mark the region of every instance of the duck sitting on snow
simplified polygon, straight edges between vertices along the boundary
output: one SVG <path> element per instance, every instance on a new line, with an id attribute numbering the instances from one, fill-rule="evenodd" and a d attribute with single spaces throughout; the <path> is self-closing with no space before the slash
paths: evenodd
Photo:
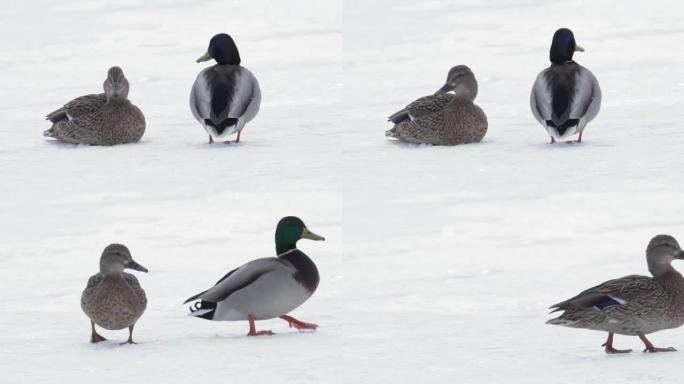
<path id="1" fill-rule="evenodd" d="M 319 282 L 319 275 L 315 263 L 295 246 L 300 239 L 325 240 L 324 238 L 311 232 L 299 218 L 290 216 L 281 219 L 276 227 L 275 240 L 277 257 L 256 259 L 229 272 L 211 288 L 187 299 L 185 303 L 195 300 L 200 300 L 191 307 L 191 315 L 208 320 L 223 321 L 249 321 L 249 336 L 272 335 L 272 331 L 256 331 L 255 320 L 264 320 L 278 317 L 288 322 L 290 326 L 299 329 L 316 329 L 317 325 L 300 321 L 286 314 L 305 302 L 315 291 Z"/>
<path id="2" fill-rule="evenodd" d="M 639 337 L 645 345 L 645 351 L 654 352 L 675 351 L 674 348 L 656 348 L 644 335 L 666 329 L 676 328 L 684 324 L 684 277 L 672 267 L 671 262 L 676 259 L 684 259 L 684 253 L 675 239 L 668 235 L 657 235 L 649 243 L 646 250 L 647 265 L 653 277 L 632 275 L 608 281 L 586 290 L 572 298 L 552 306 L 553 312 L 565 311 L 557 318 L 546 321 L 550 324 L 609 332 L 607 341 L 603 344 L 607 353 L 626 353 L 632 350 L 621 350 L 613 348 L 613 334 L 619 334 Z"/>
<path id="3" fill-rule="evenodd" d="M 530 102 L 533 115 L 545 128 L 551 137 L 551 143 L 579 133 L 578 143 L 582 142 L 582 135 L 587 123 L 593 120 L 599 112 L 601 101 L 601 91 L 597 80 L 591 71 L 573 61 L 573 55 L 575 51 L 585 51 L 582 47 L 577 45 L 573 33 L 568 29 L 563 28 L 556 31 L 553 37 L 550 53 L 551 66 L 539 74 L 532 88 Z"/>
<path id="4" fill-rule="evenodd" d="M 395 113 L 387 119 L 396 125 L 386 132 L 386 136 L 395 138 L 401 141 L 418 144 L 451 145 L 480 142 L 486 134 L 488 125 L 486 116 L 480 107 L 472 103 L 478 94 L 478 86 L 474 75 L 470 68 L 464 65 L 454 66 L 449 72 L 446 83 L 433 95 L 419 98 L 401 110 Z"/>
<path id="5" fill-rule="evenodd" d="M 214 143 L 214 138 L 221 139 L 237 133 L 236 143 L 240 141 L 240 136 L 245 124 L 255 117 L 260 108 L 261 94 L 258 82 L 254 75 L 248 70 L 240 65 L 241 61 L 238 50 L 232 38 L 227 34 L 222 33 L 214 36 L 210 41 L 207 53 L 197 59 L 198 63 L 213 59 L 218 63 L 201 71 L 197 77 L 192 88 L 190 98 L 190 107 L 194 117 L 204 128 L 209 136 L 209 143 Z"/>
<path id="6" fill-rule="evenodd" d="M 147 269 L 133 260 L 127 247 L 120 244 L 111 244 L 104 249 L 100 259 L 100 272 L 90 277 L 81 298 L 81 308 L 91 320 L 91 342 L 95 343 L 107 340 L 95 331 L 95 324 L 110 330 L 129 329 L 129 337 L 126 343 L 133 344 L 132 334 L 135 323 L 142 315 L 146 308 L 147 300 L 145 292 L 134 275 L 122 271 L 126 269 L 132 269 L 148 273 Z"/>
<path id="7" fill-rule="evenodd" d="M 113 145 L 138 142 L 144 134 L 146 125 L 143 113 L 127 99 L 129 91 L 129 83 L 120 67 L 114 66 L 108 70 L 107 78 L 103 84 L 104 93 L 87 95 L 76 98 L 57 110 L 47 115 L 47 119 L 53 123 L 52 127 L 44 132 L 44 136 L 49 137 L 65 142 L 75 144 L 102 145 Z"/>

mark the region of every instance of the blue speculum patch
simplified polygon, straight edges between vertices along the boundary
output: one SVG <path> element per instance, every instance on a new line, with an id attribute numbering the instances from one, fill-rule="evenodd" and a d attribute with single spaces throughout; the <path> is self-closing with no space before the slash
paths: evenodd
<path id="1" fill-rule="evenodd" d="M 606 298 L 595 305 L 595 307 L 596 307 L 602 310 L 614 306 L 619 305 L 621 304 L 617 301 L 611 298 Z"/>

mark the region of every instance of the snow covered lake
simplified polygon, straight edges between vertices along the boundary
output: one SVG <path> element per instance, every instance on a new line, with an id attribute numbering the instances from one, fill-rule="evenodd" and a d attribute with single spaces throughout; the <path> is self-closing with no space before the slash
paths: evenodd
<path id="1" fill-rule="evenodd" d="M 0 372 L 3 383 L 95 382 L 394 383 L 540 383 L 677 383 L 684 349 L 684 328 L 650 335 L 655 345 L 677 347 L 680 353 L 643 355 L 638 338 L 616 336 L 615 346 L 639 351 L 623 356 L 606 356 L 601 346 L 606 334 L 545 325 L 549 306 L 605 280 L 629 274 L 648 274 L 643 252 L 652 235 L 668 232 L 684 242 L 683 155 L 684 54 L 680 53 L 682 4 L 675 1 L 569 1 L 552 3 L 539 0 L 319 1 L 30 1 L 5 6 L 0 16 L 2 38 L 0 112 L 0 279 L 5 299 L 0 342 Z M 257 323 L 277 333 L 273 337 L 247 338 L 247 323 L 205 321 L 188 317 L 184 299 L 212 284 L 229 270 L 251 259 L 273 256 L 273 231 L 279 217 L 295 214 L 328 241 L 298 243 L 317 262 L 322 282 L 313 297 L 292 314 L 321 326 L 316 332 L 296 332 L 279 319 Z M 188 96 L 210 37 L 217 32 L 229 32 L 237 42 L 244 63 L 259 79 L 264 97 L 259 115 L 245 130 L 240 145 L 210 145 L 189 111 Z M 552 145 L 529 111 L 529 92 L 535 77 L 548 63 L 548 47 L 554 30 L 569 26 L 586 51 L 574 57 L 597 75 L 604 93 L 600 116 L 588 126 L 582 145 Z M 488 115 L 490 129 L 483 143 L 449 148 L 407 145 L 385 139 L 386 117 L 419 96 L 434 93 L 454 64 L 470 65 L 479 81 L 478 103 Z M 104 148 L 64 145 L 43 139 L 44 116 L 75 96 L 99 91 L 109 66 L 121 65 L 131 84 L 130 99 L 146 113 L 147 131 L 140 144 Z M 119 346 L 127 331 L 102 332 L 112 342 L 90 345 L 88 320 L 79 307 L 80 295 L 106 244 L 122 241 L 151 273 L 137 274 L 150 302 L 135 330 L 136 346 Z"/>

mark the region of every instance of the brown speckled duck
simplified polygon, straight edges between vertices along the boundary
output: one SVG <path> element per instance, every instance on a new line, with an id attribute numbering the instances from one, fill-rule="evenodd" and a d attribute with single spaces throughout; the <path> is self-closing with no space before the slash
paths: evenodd
<path id="1" fill-rule="evenodd" d="M 133 260 L 127 247 L 120 244 L 111 244 L 104 249 L 100 261 L 100 272 L 90 277 L 81 298 L 81 308 L 91 320 L 91 343 L 107 340 L 95 331 L 95 324 L 110 330 L 129 329 L 129 338 L 124 344 L 135 344 L 132 338 L 134 325 L 146 309 L 147 298 L 137 279 L 134 275 L 123 272 L 126 268 L 145 272 L 149 271 Z"/>
<path id="2" fill-rule="evenodd" d="M 104 93 L 87 95 L 76 98 L 57 110 L 47 115 L 47 119 L 53 123 L 52 127 L 44 132 L 44 136 L 56 139 L 65 142 L 75 144 L 102 145 L 112 145 L 138 142 L 144 134 L 146 125 L 143 113 L 127 99 L 129 88 L 129 84 L 121 68 L 115 66 L 109 69 L 107 78 L 103 84 Z"/>
<path id="3" fill-rule="evenodd" d="M 464 65 L 454 66 L 449 72 L 446 83 L 433 95 L 420 98 L 416 100 L 403 109 L 395 113 L 387 119 L 396 125 L 386 132 L 386 136 L 395 138 L 401 141 L 418 144 L 453 145 L 478 142 L 483 139 L 487 131 L 487 119 L 482 109 L 473 103 L 478 91 L 478 86 L 474 75 L 470 68 Z"/>
<path id="4" fill-rule="evenodd" d="M 627 353 L 632 350 L 620 350 L 613 347 L 613 334 L 619 334 L 639 337 L 645 345 L 645 351 L 654 352 L 676 351 L 674 348 L 656 348 L 644 335 L 666 329 L 676 328 L 684 324 L 684 277 L 671 266 L 671 262 L 676 259 L 684 259 L 684 253 L 675 239 L 668 235 L 658 235 L 651 240 L 647 247 L 646 256 L 649 270 L 654 277 L 632 275 L 607 281 L 595 287 L 588 289 L 572 298 L 552 306 L 553 312 L 565 311 L 557 318 L 546 321 L 550 324 L 604 331 L 608 332 L 607 342 L 603 344 L 607 353 Z"/>

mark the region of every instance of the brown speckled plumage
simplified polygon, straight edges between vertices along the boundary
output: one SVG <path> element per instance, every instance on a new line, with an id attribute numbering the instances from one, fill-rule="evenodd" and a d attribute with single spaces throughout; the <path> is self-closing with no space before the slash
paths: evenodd
<path id="1" fill-rule="evenodd" d="M 467 100 L 457 99 L 452 95 L 443 96 L 429 96 L 418 100 L 406 107 L 412 119 L 405 120 L 395 125 L 391 130 L 387 131 L 386 135 L 409 143 L 441 145 L 454 145 L 478 142 L 483 139 L 487 131 L 487 119 L 481 108 Z"/>
<path id="2" fill-rule="evenodd" d="M 91 276 L 81 298 L 81 307 L 90 319 L 98 325 L 106 329 L 113 330 L 124 329 L 136 323 L 146 309 L 147 301 L 145 292 L 134 275 L 123 272 L 118 276 L 104 276 L 101 272 Z"/>
<path id="3" fill-rule="evenodd" d="M 612 348 L 612 333 L 633 336 L 638 336 L 647 342 L 644 335 L 666 329 L 677 328 L 684 324 L 684 277 L 670 265 L 672 260 L 684 258 L 684 253 L 675 239 L 667 235 L 659 235 L 652 239 L 647 249 L 647 261 L 653 277 L 631 275 L 608 281 L 584 291 L 574 297 L 550 307 L 555 311 L 564 311 L 559 317 L 549 320 L 549 324 L 610 332 L 605 351 L 612 353 L 623 352 Z M 663 350 L 651 346 L 646 348 L 652 352 Z"/>
<path id="4" fill-rule="evenodd" d="M 108 77 L 104 85 L 105 93 L 82 96 L 71 101 L 61 108 L 47 115 L 47 119 L 54 123 L 52 127 L 44 132 L 44 136 L 54 138 L 67 143 L 97 145 L 113 145 L 137 142 L 141 139 L 145 131 L 145 119 L 143 113 L 127 99 L 128 89 L 128 83 L 119 67 L 112 67 L 108 73 Z"/>
<path id="5" fill-rule="evenodd" d="M 133 260 L 127 247 L 121 244 L 111 244 L 104 249 L 100 261 L 100 272 L 90 277 L 81 297 L 81 308 L 91 320 L 91 342 L 96 343 L 106 339 L 96 333 L 95 324 L 107 329 L 114 330 L 129 328 L 129 338 L 127 343 L 133 343 L 132 334 L 134 325 L 144 312 L 147 304 L 147 300 L 145 292 L 134 275 L 122 271 L 126 268 L 145 272 L 149 271 Z"/>
<path id="6" fill-rule="evenodd" d="M 448 93 L 443 95 L 434 95 L 422 97 L 409 104 L 405 109 L 413 119 L 421 118 L 428 115 L 442 110 L 454 99 L 454 95 Z"/>
<path id="7" fill-rule="evenodd" d="M 476 96 L 478 87 L 473 73 L 467 66 L 459 65 L 450 70 L 445 85 L 433 95 L 419 98 L 401 110 L 390 116 L 389 120 L 395 123 L 394 127 L 386 132 L 386 136 L 395 138 L 408 143 L 442 145 L 454 145 L 478 142 L 483 139 L 487 131 L 487 119 L 482 109 L 473 103 Z"/>

